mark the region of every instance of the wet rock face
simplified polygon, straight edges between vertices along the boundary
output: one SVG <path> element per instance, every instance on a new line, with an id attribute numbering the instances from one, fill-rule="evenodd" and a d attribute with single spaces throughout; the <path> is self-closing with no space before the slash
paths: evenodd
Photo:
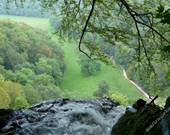
<path id="1" fill-rule="evenodd" d="M 125 109 L 112 101 L 108 99 L 90 100 L 75 100 L 61 99 L 49 101 L 39 104 L 27 109 L 20 110 L 14 113 L 12 118 L 4 128 L 2 129 L 0 134 L 5 135 L 10 133 L 16 135 L 111 135 L 111 130 L 113 126 L 124 113 Z"/>

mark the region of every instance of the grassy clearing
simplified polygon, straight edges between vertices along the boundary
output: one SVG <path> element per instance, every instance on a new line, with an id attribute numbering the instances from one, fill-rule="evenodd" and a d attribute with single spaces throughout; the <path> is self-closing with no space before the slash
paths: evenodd
<path id="1" fill-rule="evenodd" d="M 78 63 L 78 57 L 80 53 L 77 49 L 77 43 L 72 41 L 59 42 L 58 38 L 56 37 L 53 39 L 63 48 L 65 55 L 65 62 L 67 67 L 64 78 L 63 83 L 61 87 L 67 92 L 71 93 L 72 97 L 75 98 L 92 98 L 93 96 L 93 92 L 97 90 L 98 86 L 99 83 L 103 80 L 107 81 L 112 91 L 118 91 L 126 96 L 131 100 L 129 101 L 133 101 L 143 96 L 136 88 L 123 77 L 123 73 L 121 69 L 116 66 L 114 67 L 106 65 L 102 62 L 102 68 L 100 72 L 93 76 L 88 77 L 84 77 L 81 73 L 80 70 L 80 66 Z M 47 19 L 38 18 L 26 17 L 6 16 L 0 16 L 0 19 L 9 19 L 14 20 L 18 22 L 23 22 L 33 27 L 38 28 L 45 30 L 51 31 L 53 29 L 50 27 L 49 20 Z"/>
<path id="2" fill-rule="evenodd" d="M 67 65 L 67 69 L 65 74 L 64 81 L 62 85 L 62 88 L 70 90 L 74 93 L 73 96 L 78 97 L 91 97 L 94 91 L 97 90 L 98 86 L 98 85 L 102 80 L 106 80 L 110 87 L 112 91 L 118 91 L 122 93 L 128 97 L 133 101 L 140 97 L 141 97 L 141 93 L 132 85 L 126 80 L 124 79 L 123 74 L 121 69 L 116 66 L 112 67 L 113 66 L 104 65 L 106 64 L 102 63 L 102 67 L 101 71 L 97 74 L 93 76 L 87 77 L 82 76 L 81 72 L 80 71 L 80 67 L 77 61 L 78 61 L 78 56 L 80 52 L 76 50 L 76 46 L 77 47 L 75 42 L 65 42 L 63 46 L 62 47 L 65 52 L 65 60 Z"/>
<path id="3" fill-rule="evenodd" d="M 47 30 L 51 29 L 51 27 L 49 23 L 49 20 L 44 18 L 40 18 L 28 17 L 16 16 L 0 15 L 0 19 L 6 19 L 13 20 L 17 22 L 21 22 L 29 25 L 32 27 L 38 28 L 44 30 L 49 31 Z"/>

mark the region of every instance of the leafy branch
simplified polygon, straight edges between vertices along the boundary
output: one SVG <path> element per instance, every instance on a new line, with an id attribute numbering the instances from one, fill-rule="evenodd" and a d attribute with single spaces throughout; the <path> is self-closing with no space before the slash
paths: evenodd
<path id="1" fill-rule="evenodd" d="M 139 25 L 142 25 L 148 28 L 152 31 L 153 37 L 155 33 L 156 34 L 162 38 L 165 41 L 169 44 L 170 44 L 170 41 L 163 36 L 160 32 L 153 27 L 153 14 L 151 13 L 138 13 L 130 7 L 130 5 L 124 0 L 118 0 L 117 2 L 119 3 L 120 9 L 120 10 L 124 9 L 121 7 L 125 7 L 128 13 L 132 18 L 135 24 L 135 27 L 137 31 L 138 39 L 138 60 L 140 63 L 141 59 L 141 48 L 143 48 L 145 56 L 148 62 L 150 68 L 154 69 L 149 56 L 148 57 L 148 52 L 143 40 L 143 36 L 142 38 L 140 30 L 139 27 Z M 84 35 L 89 24 L 90 18 L 92 17 L 92 13 L 93 13 L 96 2 L 96 0 L 93 0 L 92 5 L 92 7 L 90 11 L 84 27 L 80 38 L 79 45 L 79 51 L 83 53 L 90 58 L 90 56 L 85 52 L 81 49 L 81 45 Z M 149 24 L 143 19 L 144 17 L 148 18 L 149 22 Z M 108 5 L 104 5 L 105 7 Z M 120 11 L 119 15 L 121 13 Z M 105 2 L 100 2 L 103 3 Z"/>
<path id="2" fill-rule="evenodd" d="M 153 17 L 152 13 L 142 13 L 143 14 L 138 13 L 131 8 L 130 7 L 128 3 L 124 0 L 120 0 L 121 4 L 125 7 L 129 14 L 132 18 L 135 24 L 136 30 L 137 30 L 138 38 L 138 53 L 139 55 L 138 60 L 140 63 L 140 59 L 141 47 L 145 50 L 144 51 L 145 56 L 147 59 L 149 66 L 154 70 L 153 66 L 149 57 L 147 51 L 146 47 L 145 47 L 143 39 L 140 33 L 139 26 L 138 26 L 139 24 L 145 26 L 151 30 L 152 30 L 152 32 L 153 36 L 155 32 L 158 36 L 159 36 L 165 41 L 169 44 L 170 44 L 170 41 L 165 38 L 160 32 L 153 27 Z M 150 25 L 144 22 L 144 21 L 141 16 L 146 16 L 149 18 L 149 19 Z M 150 21 L 150 18 L 148 16 L 150 14 L 152 17 L 152 21 Z M 140 20 L 138 19 L 139 17 L 140 19 Z M 120 8 L 122 8 L 121 6 Z"/>

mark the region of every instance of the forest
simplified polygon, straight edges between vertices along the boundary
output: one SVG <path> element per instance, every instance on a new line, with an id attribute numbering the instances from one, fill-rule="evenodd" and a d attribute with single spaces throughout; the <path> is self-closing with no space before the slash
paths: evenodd
<path id="1" fill-rule="evenodd" d="M 1 70 L 1 95 L 2 93 L 1 104 L 5 100 L 3 107 L 15 107 L 15 108 L 28 106 L 28 104 L 33 104 L 41 100 L 45 100 L 51 98 L 60 96 L 59 93 L 60 89 L 58 86 L 61 84 L 65 68 L 63 57 L 63 51 L 57 46 L 55 42 L 49 40 L 49 37 L 39 30 L 35 30 L 27 25 L 22 24 L 18 24 L 14 22 L 6 20 L 8 21 L 0 21 L 1 31 L 1 42 L 2 44 L 0 48 Z"/>
<path id="2" fill-rule="evenodd" d="M 0 135 L 88 135 L 170 135 L 170 0 L 0 0 Z"/>
<path id="3" fill-rule="evenodd" d="M 163 0 L 159 1 L 135 0 L 130 0 L 128 4 L 125 0 L 115 1 L 103 1 L 93 0 L 93 3 L 89 0 L 83 1 L 72 0 L 66 1 L 59 0 L 49 1 L 34 1 L 30 0 L 18 1 L 9 0 L 11 1 L 2 0 L 0 3 L 0 57 L 0 108 L 12 108 L 16 109 L 30 106 L 41 101 L 62 97 L 77 98 L 92 98 L 108 96 L 120 102 L 125 106 L 139 98 L 147 98 L 123 76 L 122 68 L 126 71 L 128 78 L 133 81 L 145 91 L 150 96 L 159 96 L 158 103 L 161 104 L 170 93 L 170 72 L 169 53 L 170 43 L 169 39 L 170 27 L 170 13 L 169 2 Z"/>

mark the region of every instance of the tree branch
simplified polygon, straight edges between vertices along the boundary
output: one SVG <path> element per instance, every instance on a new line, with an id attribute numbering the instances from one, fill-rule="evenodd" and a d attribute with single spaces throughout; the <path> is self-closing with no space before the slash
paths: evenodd
<path id="1" fill-rule="evenodd" d="M 145 26 L 154 32 L 158 35 L 165 41 L 169 44 L 170 44 L 170 41 L 165 38 L 161 33 L 154 28 L 153 27 L 153 19 L 152 22 L 151 21 L 149 26 L 146 22 L 145 24 L 144 21 L 141 17 L 142 14 L 142 16 L 146 15 L 144 16 L 151 14 L 152 16 L 152 13 L 148 13 L 140 14 L 136 12 L 132 9 L 130 7 L 126 1 L 124 0 L 120 0 L 120 1 L 124 6 L 134 21 L 138 36 L 138 47 L 139 57 L 138 61 L 140 61 L 140 55 L 141 51 L 140 48 L 142 47 L 144 50 L 145 58 L 146 56 L 149 66 L 154 72 L 155 74 L 154 68 L 148 55 L 147 50 L 144 44 L 143 39 L 140 33 L 140 31 L 138 25 L 139 24 Z M 139 19 L 140 17 L 141 21 L 137 19 Z"/>
<path id="2" fill-rule="evenodd" d="M 89 22 L 91 17 L 94 10 L 95 5 L 96 1 L 97 0 L 93 0 L 92 5 L 92 7 L 89 14 L 86 22 L 84 27 L 80 38 L 78 47 L 80 52 L 84 53 L 87 57 L 91 58 L 88 54 L 81 49 L 81 44 L 85 33 Z"/>

